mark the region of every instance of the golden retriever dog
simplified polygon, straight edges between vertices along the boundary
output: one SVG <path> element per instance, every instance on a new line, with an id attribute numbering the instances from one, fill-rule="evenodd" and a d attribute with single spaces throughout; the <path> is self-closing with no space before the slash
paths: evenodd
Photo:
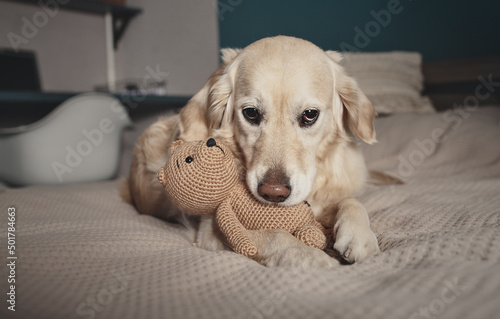
<path id="1" fill-rule="evenodd" d="M 177 139 L 186 141 L 217 138 L 232 150 L 239 161 L 241 176 L 255 197 L 261 201 L 281 205 L 292 205 L 305 201 L 309 202 L 317 220 L 333 229 L 334 243 L 333 248 L 348 262 L 358 261 L 379 252 L 377 238 L 371 229 L 367 212 L 361 203 L 353 197 L 362 190 L 369 176 L 363 157 L 357 146 L 357 138 L 369 144 L 376 141 L 373 123 L 375 112 L 371 104 L 353 79 L 347 75 L 340 65 L 341 54 L 333 51 L 325 51 L 307 41 L 292 37 L 278 36 L 259 40 L 243 49 L 222 49 L 223 64 L 212 75 L 201 89 L 177 115 L 161 118 L 144 131 L 136 145 L 128 183 L 127 196 L 141 214 L 150 214 L 166 220 L 175 220 L 191 224 L 194 232 L 193 242 L 198 246 L 210 250 L 225 249 L 225 244 L 211 215 L 196 219 L 185 215 L 172 206 L 156 176 L 158 170 L 168 160 L 170 144 Z M 329 267 L 340 263 L 322 251 L 305 245 L 287 232 L 279 230 L 260 230 L 250 232 L 259 249 L 258 262 L 268 266 L 311 267 Z"/>

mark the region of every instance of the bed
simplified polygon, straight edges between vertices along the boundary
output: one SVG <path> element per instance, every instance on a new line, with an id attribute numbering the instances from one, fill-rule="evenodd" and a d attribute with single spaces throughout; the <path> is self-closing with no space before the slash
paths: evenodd
<path id="1" fill-rule="evenodd" d="M 58 186 L 33 186 L 22 188 L 6 188 L 0 191 L 0 200 L 3 217 L 1 231 L 3 244 L 2 291 L 9 301 L 15 296 L 15 311 L 7 309 L 13 302 L 3 302 L 0 312 L 2 318 L 344 318 L 496 318 L 500 312 L 500 108 L 489 100 L 481 100 L 477 107 L 470 103 L 445 111 L 447 94 L 455 97 L 451 100 L 461 102 L 474 94 L 463 81 L 435 80 L 432 71 L 450 65 L 432 64 L 424 69 L 424 75 L 430 74 L 429 85 L 418 89 L 438 97 L 433 107 L 442 111 L 406 111 L 378 117 L 375 122 L 379 144 L 362 146 L 369 168 L 397 176 L 405 181 L 405 185 L 383 186 L 371 185 L 358 197 L 369 211 L 372 227 L 379 241 L 381 253 L 353 265 L 341 265 L 332 269 L 267 268 L 249 259 L 229 251 L 210 252 L 197 248 L 182 227 L 149 216 L 139 215 L 135 209 L 120 199 L 118 191 L 122 177 L 108 181 Z M 121 174 L 125 176 L 134 142 L 141 130 L 153 121 L 153 116 L 136 121 L 137 129 L 125 135 Z M 491 70 L 466 77 L 474 89 L 481 83 L 476 77 L 482 73 L 485 80 L 493 71 L 493 80 L 497 80 L 498 58 Z M 8 216 L 15 218 L 15 240 L 8 243 Z M 7 243 L 15 245 L 15 259 L 8 259 Z M 500 88 L 492 86 L 491 99 L 497 98 Z M 8 278 L 15 278 L 15 284 L 7 283 Z"/>

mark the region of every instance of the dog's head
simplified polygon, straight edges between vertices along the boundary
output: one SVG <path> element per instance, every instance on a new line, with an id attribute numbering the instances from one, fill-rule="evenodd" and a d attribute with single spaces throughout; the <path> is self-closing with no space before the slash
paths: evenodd
<path id="1" fill-rule="evenodd" d="M 324 51 L 308 41 L 290 37 L 280 36 L 260 40 L 241 50 L 227 49 L 223 51 L 224 68 L 209 90 L 209 127 L 219 136 L 234 140 L 235 147 L 241 154 L 241 160 L 246 170 L 248 186 L 257 199 L 287 205 L 293 205 L 305 200 L 312 188 L 316 173 L 316 161 L 328 151 L 334 152 L 338 144 L 352 143 L 354 135 L 369 143 L 376 141 L 373 125 L 374 109 L 355 81 L 349 77 L 338 63 L 341 59 L 341 54 L 331 51 Z"/>

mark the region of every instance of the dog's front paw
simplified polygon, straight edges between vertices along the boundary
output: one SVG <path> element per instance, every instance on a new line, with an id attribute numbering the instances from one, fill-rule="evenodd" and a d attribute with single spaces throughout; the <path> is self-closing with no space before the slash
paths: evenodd
<path id="1" fill-rule="evenodd" d="M 358 225 L 340 220 L 335 224 L 334 229 L 335 243 L 333 248 L 349 263 L 353 263 L 380 252 L 377 238 L 369 226 L 370 225 Z"/>
<path id="2" fill-rule="evenodd" d="M 266 230 L 264 231 L 250 231 L 250 234 L 259 246 L 259 252 L 256 258 L 261 264 L 270 267 L 290 267 L 306 269 L 311 268 L 328 268 L 338 266 L 339 262 L 329 256 L 323 251 L 306 245 L 286 231 L 278 230 Z"/>
<path id="3" fill-rule="evenodd" d="M 322 250 L 304 245 L 304 247 L 295 247 L 279 252 L 275 252 L 274 254 L 266 256 L 261 256 L 260 263 L 269 267 L 289 267 L 306 269 L 313 268 L 330 268 L 339 265 L 338 261 L 332 258 L 322 251 Z"/>

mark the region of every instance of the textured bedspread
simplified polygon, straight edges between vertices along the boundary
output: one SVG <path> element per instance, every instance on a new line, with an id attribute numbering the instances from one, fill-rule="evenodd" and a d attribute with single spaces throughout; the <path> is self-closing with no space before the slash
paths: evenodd
<path id="1" fill-rule="evenodd" d="M 399 176 L 406 181 L 405 185 L 379 187 L 371 186 L 359 198 L 370 212 L 372 225 L 383 252 L 360 263 L 325 270 L 271 269 L 231 252 L 210 252 L 193 247 L 182 229 L 151 217 L 138 215 L 133 207 L 120 201 L 117 189 L 119 181 L 58 187 L 35 187 L 5 190 L 0 193 L 2 257 L 0 279 L 3 298 L 0 309 L 0 318 L 338 318 L 498 318 L 500 311 L 500 108 L 487 108 L 474 111 L 422 115 L 404 114 L 376 119 L 379 144 L 363 147 L 369 167 Z M 7 258 L 7 215 L 9 207 L 15 207 L 15 312 L 8 310 L 10 262 Z"/>

